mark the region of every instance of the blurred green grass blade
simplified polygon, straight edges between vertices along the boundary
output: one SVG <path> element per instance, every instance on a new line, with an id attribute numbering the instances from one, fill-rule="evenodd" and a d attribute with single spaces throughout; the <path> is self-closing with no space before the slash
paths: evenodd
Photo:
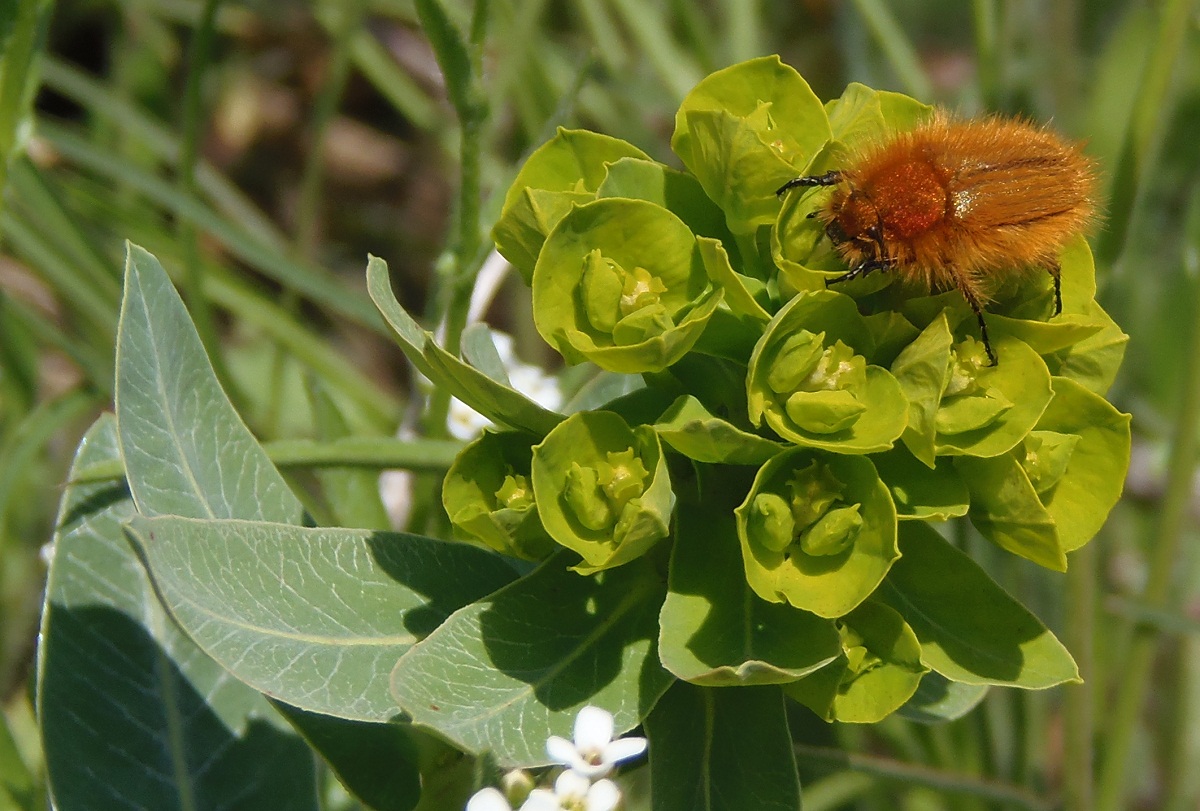
<path id="1" fill-rule="evenodd" d="M 259 329 L 324 379 L 332 388 L 353 401 L 362 415 L 381 431 L 391 431 L 398 420 L 402 404 L 396 396 L 365 375 L 327 339 L 297 321 L 296 315 L 278 304 L 265 293 L 256 290 L 235 272 L 206 260 L 205 293 L 214 304 L 225 309 L 235 318 Z M 178 278 L 181 274 L 181 260 L 178 244 L 160 228 L 132 221 L 118 220 L 116 228 L 163 259 L 167 268 Z"/>
<path id="2" fill-rule="evenodd" d="M 579 0 L 578 9 L 589 32 L 597 59 L 610 71 L 615 73 L 623 69 L 629 58 L 624 37 L 618 29 L 604 0 Z"/>
<path id="3" fill-rule="evenodd" d="M 698 66 L 688 53 L 678 46 L 672 36 L 670 22 L 656 5 L 636 0 L 610 0 L 632 38 L 636 41 L 639 50 L 652 65 L 661 83 L 669 92 L 676 103 L 680 102 L 702 77 Z"/>
<path id="4" fill-rule="evenodd" d="M 906 93 L 920 100 L 929 101 L 933 98 L 932 84 L 921 65 L 915 47 L 893 14 L 882 0 L 853 0 L 853 3 Z"/>
<path id="5" fill-rule="evenodd" d="M 78 267 L 80 281 L 86 281 L 106 300 L 117 302 L 120 298 L 120 280 L 117 266 L 109 262 L 83 232 L 40 170 L 25 156 L 11 161 L 9 178 L 11 194 L 18 203 L 21 211 L 40 226 L 41 232 L 54 234 L 54 244 L 64 257 Z"/>
<path id="6" fill-rule="evenodd" d="M 8 433 L 5 444 L 0 449 L 0 533 L 7 524 L 8 512 L 11 501 L 28 474 L 30 468 L 49 442 L 73 422 L 98 405 L 96 394 L 76 389 L 56 398 L 43 401 Z"/>
<path id="7" fill-rule="evenodd" d="M 378 472 L 373 470 L 335 467 L 316 471 L 327 504 L 337 526 L 374 529 L 391 529 L 390 521 L 380 497 Z M 316 378 L 310 375 L 306 379 L 306 390 L 313 413 L 317 437 L 322 440 L 333 440 L 350 437 L 350 429 L 332 397 Z M 373 442 L 377 437 L 362 437 Z"/>
<path id="8" fill-rule="evenodd" d="M 275 466 L 282 468 L 359 467 L 376 470 L 390 468 L 439 473 L 448 469 L 463 446 L 461 442 L 454 440 L 436 440 L 422 439 L 406 440 L 390 437 L 370 437 L 357 436 L 327 441 L 304 439 L 288 439 L 263 442 L 262 446 Z M 75 472 L 72 483 L 86 483 L 116 479 L 124 476 L 124 467 L 116 460 L 96 463 Z"/>
<path id="9" fill-rule="evenodd" d="M 53 4 L 50 0 L 22 0 L 16 3 L 15 14 L 10 0 L 6 16 L 10 14 L 11 25 L 3 42 L 3 53 L 0 57 L 0 192 L 6 184 L 7 163 L 19 144 L 37 82 L 37 62 L 45 37 Z"/>
<path id="10" fill-rule="evenodd" d="M 34 811 L 37 792 L 35 779 L 19 753 L 15 737 L 10 729 L 6 715 L 0 711 L 0 809 L 10 808 L 20 811 Z"/>
<path id="11" fill-rule="evenodd" d="M 91 343 L 72 337 L 31 307 L 15 304 L 0 292 L 0 317 L 22 324 L 27 330 L 30 336 L 40 343 L 61 352 L 78 365 L 88 382 L 93 388 L 111 398 L 113 391 L 113 365 L 111 355 L 107 350 L 103 352 Z M 0 338 L 4 338 L 3 327 L 0 327 Z"/>
<path id="12" fill-rule="evenodd" d="M 143 110 L 111 90 L 107 86 L 76 68 L 54 59 L 47 59 L 44 64 L 43 77 L 45 85 L 83 107 L 95 118 L 107 122 L 138 141 L 163 162 L 174 165 L 178 160 L 181 148 L 179 140 L 169 129 L 146 114 Z M 238 224 L 266 246 L 281 251 L 286 250 L 287 240 L 278 227 L 232 182 L 206 162 L 200 160 L 196 169 L 197 186 L 227 219 Z"/>
<path id="13" fill-rule="evenodd" d="M 48 141 L 68 159 L 119 184 L 125 185 L 176 215 L 185 218 L 209 233 L 236 256 L 282 284 L 303 294 L 322 306 L 380 334 L 388 334 L 382 319 L 368 300 L 362 294 L 339 283 L 322 269 L 291 260 L 269 246 L 264 245 L 196 199 L 181 195 L 173 185 L 154 176 L 62 127 L 43 121 L 41 131 Z"/>
<path id="14" fill-rule="evenodd" d="M 351 43 L 351 55 L 354 65 L 382 96 L 416 128 L 428 132 L 433 131 L 438 122 L 439 116 L 435 105 L 408 73 L 402 70 L 385 48 L 370 32 L 361 30 L 355 34 Z"/>
<path id="15" fill-rule="evenodd" d="M 729 63 L 739 62 L 765 54 L 763 43 L 765 39 L 762 27 L 764 8 L 763 0 L 723 0 L 722 6 L 726 33 L 725 56 Z"/>
<path id="16" fill-rule="evenodd" d="M 21 216 L 11 210 L 0 213 L 0 229 L 3 233 L 6 241 L 17 254 L 26 260 L 37 273 L 60 294 L 61 300 L 72 310 L 78 313 L 93 327 L 109 337 L 116 334 L 117 305 L 115 300 L 109 300 L 81 279 L 78 267 L 63 257 Z"/>

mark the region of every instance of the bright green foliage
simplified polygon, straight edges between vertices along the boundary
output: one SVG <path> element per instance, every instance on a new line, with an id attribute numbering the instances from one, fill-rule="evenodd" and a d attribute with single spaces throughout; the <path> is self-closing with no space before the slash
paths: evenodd
<path id="1" fill-rule="evenodd" d="M 886 270 L 826 289 L 827 280 L 846 271 L 812 212 L 828 189 L 794 189 L 781 201 L 774 190 L 797 175 L 834 169 L 858 143 L 915 125 L 930 110 L 912 99 L 855 85 L 823 106 L 800 76 L 773 57 L 732 66 L 705 79 L 681 104 L 672 143 L 687 172 L 657 164 L 634 145 L 590 132 L 562 130 L 530 158 L 510 190 L 492 236 L 530 286 L 537 332 L 571 365 L 590 365 L 595 380 L 559 415 L 517 392 L 488 359 L 485 332 L 464 336 L 464 359 L 440 346 L 397 302 L 380 259 L 368 264 L 368 291 L 419 372 L 500 426 L 465 447 L 443 481 L 443 504 L 461 543 L 394 533 L 310 527 L 298 500 L 222 394 L 178 300 L 153 256 L 132 249 L 122 319 L 115 434 L 133 498 L 105 520 L 123 523 L 159 598 L 204 662 L 289 703 L 288 720 L 314 741 L 334 722 L 338 736 L 414 735 L 407 725 L 379 725 L 401 714 L 472 755 L 490 754 L 502 765 L 544 765 L 546 734 L 568 735 L 576 709 L 591 702 L 615 713 L 618 732 L 644 722 L 653 740 L 672 742 L 654 756 L 655 787 L 664 808 L 686 807 L 687 791 L 739 791 L 742 783 L 772 785 L 789 809 L 798 803 L 782 697 L 788 695 L 828 720 L 871 723 L 898 711 L 927 720 L 957 718 L 992 685 L 1039 689 L 1079 678 L 1073 660 L 1043 624 L 932 526 L 966 519 L 998 546 L 1056 571 L 1097 532 L 1119 495 L 1129 456 L 1129 421 L 1103 399 L 1123 354 L 1124 335 L 1095 302 L 1094 266 L 1082 238 L 1061 254 L 1064 312 L 1055 317 L 1048 275 L 1016 272 L 984 313 L 1000 365 L 989 366 L 973 314 L 956 291 L 899 290 Z M 778 774 L 697 768 L 740 757 L 731 744 L 788 769 Z M 711 727 L 686 736 L 679 722 L 706 712 Z"/>

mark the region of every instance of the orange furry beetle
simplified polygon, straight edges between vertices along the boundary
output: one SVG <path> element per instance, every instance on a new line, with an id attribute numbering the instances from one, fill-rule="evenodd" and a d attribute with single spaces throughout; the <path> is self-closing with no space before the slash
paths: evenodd
<path id="1" fill-rule="evenodd" d="M 1093 164 L 1075 146 L 1045 129 L 1024 121 L 995 118 L 957 122 L 940 112 L 915 129 L 864 146 L 851 155 L 843 169 L 789 181 L 776 192 L 781 195 L 793 187 L 831 186 L 835 190 L 821 209 L 810 214 L 822 220 L 826 233 L 852 269 L 829 282 L 847 281 L 877 270 L 892 270 L 906 280 L 922 283 L 931 288 L 958 288 L 975 313 L 990 362 L 996 364 L 982 312 L 995 279 L 1033 266 L 1048 269 L 1055 282 L 1055 315 L 1061 312 L 1061 284 L 1057 256 L 1068 240 L 1085 229 L 1095 216 Z"/>

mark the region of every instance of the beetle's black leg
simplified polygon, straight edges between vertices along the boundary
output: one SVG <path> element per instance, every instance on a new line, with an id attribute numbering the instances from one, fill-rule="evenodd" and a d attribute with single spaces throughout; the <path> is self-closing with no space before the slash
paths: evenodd
<path id="1" fill-rule="evenodd" d="M 789 181 L 776 190 L 776 195 L 781 196 L 790 189 L 797 187 L 807 187 L 830 186 L 836 185 L 840 181 L 841 175 L 840 171 L 833 170 L 822 175 L 798 177 Z"/>
<path id="2" fill-rule="evenodd" d="M 1055 306 L 1053 315 L 1056 316 L 1062 313 L 1061 277 L 1061 267 L 1056 261 L 1047 268 L 1054 281 L 1054 296 Z"/>
<path id="3" fill-rule="evenodd" d="M 958 286 L 967 302 L 976 316 L 985 350 L 989 359 L 989 366 L 998 366 L 998 360 L 991 345 L 985 320 L 983 314 L 982 308 L 975 294 L 969 289 L 962 285 Z"/>
<path id="4" fill-rule="evenodd" d="M 826 280 L 826 286 L 830 285 L 853 280 L 857 278 L 863 277 L 876 270 L 883 270 L 889 268 L 892 264 L 886 260 L 871 259 L 863 262 L 846 273 Z"/>

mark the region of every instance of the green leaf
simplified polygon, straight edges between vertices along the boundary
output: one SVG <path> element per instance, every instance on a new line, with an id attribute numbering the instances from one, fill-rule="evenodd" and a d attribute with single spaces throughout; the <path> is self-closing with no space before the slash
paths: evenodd
<path id="1" fill-rule="evenodd" d="M 736 512 L 746 578 L 757 595 L 771 602 L 785 602 L 823 617 L 840 618 L 859 604 L 878 586 L 899 554 L 896 545 L 897 516 L 889 494 L 871 462 L 864 457 L 825 454 L 798 448 L 773 457 L 758 472 L 752 489 Z M 834 554 L 809 554 L 803 547 L 806 529 L 819 527 L 822 519 L 836 508 L 857 507 L 862 524 L 847 535 L 844 549 Z M 783 525 L 773 528 L 762 523 L 782 516 L 769 514 L 766 509 L 775 503 L 784 507 Z"/>
<path id="2" fill-rule="evenodd" d="M 343 529 L 308 528 L 274 523 L 234 520 L 197 520 L 169 517 L 132 519 L 128 529 L 153 579 L 156 589 L 178 623 L 216 660 L 253 687 L 302 709 L 353 720 L 380 722 L 393 718 L 396 709 L 388 693 L 388 674 L 395 660 L 454 611 L 511 581 L 515 574 L 501 558 L 483 550 L 405 534 Z"/>
<path id="3" fill-rule="evenodd" d="M 977 685 L 951 681 L 935 671 L 925 674 L 913 696 L 898 710 L 898 714 L 905 719 L 925 724 L 939 724 L 959 719 L 979 705 L 990 690 L 989 685 Z"/>
<path id="4" fill-rule="evenodd" d="M 830 665 L 798 681 L 784 686 L 784 693 L 808 707 L 826 720 L 853 723 L 875 723 L 893 713 L 912 697 L 927 670 L 920 658 L 921 648 L 913 631 L 896 612 L 886 605 L 871 601 L 860 605 L 838 622 L 842 638 L 843 655 Z"/>
<path id="5" fill-rule="evenodd" d="M 413 811 L 422 797 L 422 776 L 414 766 L 420 759 L 417 742 L 410 725 L 397 723 L 363 723 L 301 710 L 277 701 L 273 705 L 291 722 L 313 748 L 322 754 L 344 788 L 372 811 Z"/>
<path id="6" fill-rule="evenodd" d="M 139 512 L 149 515 L 169 514 L 199 518 L 242 518 L 299 524 L 303 512 L 300 504 L 224 395 L 186 310 L 157 258 L 137 246 L 129 245 L 117 350 L 116 414 L 122 453 L 132 495 Z"/>
<path id="7" fill-rule="evenodd" d="M 703 186 L 708 196 L 725 211 L 729 227 L 735 234 L 747 234 L 774 221 L 780 206 L 773 193 L 778 187 L 804 170 L 831 135 L 825 110 L 811 89 L 795 70 L 781 62 L 777 55 L 746 61 L 708 75 L 686 96 L 676 115 L 672 148 Z"/>
<path id="8" fill-rule="evenodd" d="M 885 91 L 878 91 L 857 82 L 851 82 L 840 97 L 825 104 L 833 139 L 847 147 L 855 147 L 862 144 L 880 140 L 893 134 L 910 130 L 932 114 L 934 108 L 902 94 Z"/>
<path id="9" fill-rule="evenodd" d="M 587 573 L 624 564 L 642 555 L 667 536 L 674 499 L 664 453 L 655 431 L 643 425 L 631 429 L 621 417 L 612 412 L 600 411 L 572 414 L 533 449 L 531 469 L 533 490 L 543 527 L 559 544 L 580 554 L 584 560 L 575 570 Z"/>
<path id="10" fill-rule="evenodd" d="M 852 298 L 831 290 L 799 293 L 769 322 L 751 356 L 747 383 L 749 418 L 755 425 L 765 422 L 776 433 L 795 444 L 842 453 L 870 453 L 888 450 L 905 430 L 907 411 L 904 395 L 897 380 L 886 370 L 868 363 L 874 346 L 871 335 Z M 854 364 L 865 371 L 861 375 L 841 371 Z M 843 401 L 831 403 L 824 400 L 836 390 Z M 812 336 L 802 345 L 803 336 Z"/>
<path id="11" fill-rule="evenodd" d="M 649 740 L 653 808 L 657 811 L 797 811 L 801 806 L 800 789 L 791 737 L 779 688 L 770 686 L 713 689 L 678 683 L 663 696 L 645 724 Z"/>
<path id="12" fill-rule="evenodd" d="M 229 807 L 316 809 L 316 784 L 311 751 L 278 717 L 258 692 L 233 679 L 181 632 L 160 607 L 149 581 L 120 527 L 136 513 L 128 491 L 122 481 L 69 485 L 63 495 L 45 598 L 38 656 L 38 713 L 49 783 L 56 807 L 64 811 L 109 808 L 191 809 Z M 120 458 L 114 419 L 103 415 L 82 440 L 71 474 L 91 465 Z"/>
<path id="13" fill-rule="evenodd" d="M 584 130 L 570 130 L 560 128 L 554 138 L 533 152 L 526 161 L 506 194 L 501 214 L 492 232 L 498 251 L 516 267 L 527 284 L 531 283 L 535 264 L 545 238 L 572 206 L 595 199 L 597 190 L 607 177 L 608 165 L 627 157 L 650 162 L 649 156 L 631 144 L 616 138 Z"/>
<path id="14" fill-rule="evenodd" d="M 763 601 L 752 592 L 746 581 L 739 558 L 733 509 L 737 499 L 727 497 L 730 489 L 737 493 L 736 482 L 716 478 L 715 472 L 703 495 L 682 501 L 677 514 L 667 594 L 661 613 L 659 649 L 663 665 L 676 676 L 694 684 L 713 686 L 782 683 L 795 680 L 829 663 L 842 652 L 834 623 L 788 605 Z"/>
<path id="15" fill-rule="evenodd" d="M 961 324 L 971 322 L 963 310 L 943 310 L 893 362 L 892 370 L 910 403 L 908 425 L 902 437 L 910 452 L 928 466 L 934 468 L 936 455 L 991 457 L 1004 453 L 1021 441 L 1032 429 L 1052 396 L 1049 370 L 1036 352 L 1022 341 L 1006 335 L 993 336 L 991 342 L 1000 362 L 995 366 L 988 366 L 981 342 L 971 337 L 956 341 L 948 315 Z"/>
<path id="16" fill-rule="evenodd" d="M 676 362 L 694 345 L 724 293 L 712 283 L 707 262 L 717 258 L 716 252 L 701 252 L 697 238 L 681 220 L 666 209 L 643 200 L 605 198 L 575 208 L 558 222 L 542 249 L 533 276 L 534 322 L 541 336 L 571 364 L 588 360 L 609 371 L 632 373 L 660 371 Z"/>
<path id="17" fill-rule="evenodd" d="M 900 529 L 902 555 L 879 590 L 877 595 L 905 618 L 920 640 L 922 662 L 952 681 L 1038 689 L 1080 680 L 1078 670 L 1069 653 L 1047 628 L 1029 611 L 997 585 L 974 561 L 952 546 L 923 522 L 904 522 Z"/>
<path id="18" fill-rule="evenodd" d="M 541 436 L 548 433 L 563 417 L 546 409 L 514 389 L 504 386 L 451 354 L 437 344 L 433 335 L 421 329 L 396 299 L 392 291 L 386 263 L 377 257 L 370 257 L 367 269 L 367 283 L 370 296 L 398 337 L 400 347 L 413 365 L 436 385 L 442 387 L 492 421 Z"/>
<path id="19" fill-rule="evenodd" d="M 1055 522 L 1063 548 L 1069 552 L 1081 547 L 1097 533 L 1120 497 L 1130 460 L 1130 415 L 1121 413 L 1099 395 L 1072 379 L 1057 377 L 1053 379 L 1054 397 L 1036 426 L 1038 430 L 1053 431 L 1079 437 L 1065 470 L 1056 485 L 1042 499 Z"/>
<path id="20" fill-rule="evenodd" d="M 1070 378 L 1094 393 L 1104 395 L 1111 387 L 1124 357 L 1129 337 L 1095 301 L 1088 301 L 1084 317 L 1103 323 L 1103 329 L 1066 349 L 1046 358 L 1047 363 L 1053 375 Z"/>
<path id="21" fill-rule="evenodd" d="M 1055 571 L 1065 571 L 1067 567 L 1066 551 L 1060 540 L 1054 518 L 1045 508 L 1015 453 L 1006 453 L 992 458 L 963 457 L 955 459 L 955 466 L 971 492 L 970 517 L 973 525 L 986 537 L 1004 549 Z"/>
<path id="22" fill-rule="evenodd" d="M 663 441 L 680 453 L 696 461 L 721 464 L 760 465 L 786 448 L 785 444 L 767 439 L 739 428 L 733 424 L 714 415 L 694 396 L 685 395 L 678 398 L 653 426 Z"/>
<path id="23" fill-rule="evenodd" d="M 706 196 L 702 187 L 695 177 L 655 161 L 625 157 L 607 165 L 607 174 L 596 192 L 597 198 L 619 197 L 649 201 L 672 212 L 694 233 L 730 245 L 734 245 L 734 237 L 727 227 L 724 214 L 718 206 Z"/>
<path id="24" fill-rule="evenodd" d="M 898 520 L 916 520 L 939 521 L 967 515 L 971 494 L 949 459 L 938 460 L 936 467 L 932 470 L 918 460 L 903 446 L 870 457 L 887 488 L 896 507 Z"/>
<path id="25" fill-rule="evenodd" d="M 544 741 L 552 734 L 570 738 L 576 712 L 587 703 L 613 712 L 618 732 L 629 730 L 642 721 L 673 679 L 659 664 L 656 647 L 657 617 L 664 593 L 661 579 L 647 563 L 639 562 L 586 577 L 566 570 L 564 554 L 547 560 L 538 570 L 485 599 L 462 608 L 400 659 L 392 674 L 393 696 L 415 723 L 427 727 L 471 754 L 491 753 L 505 768 L 548 764 Z"/>

